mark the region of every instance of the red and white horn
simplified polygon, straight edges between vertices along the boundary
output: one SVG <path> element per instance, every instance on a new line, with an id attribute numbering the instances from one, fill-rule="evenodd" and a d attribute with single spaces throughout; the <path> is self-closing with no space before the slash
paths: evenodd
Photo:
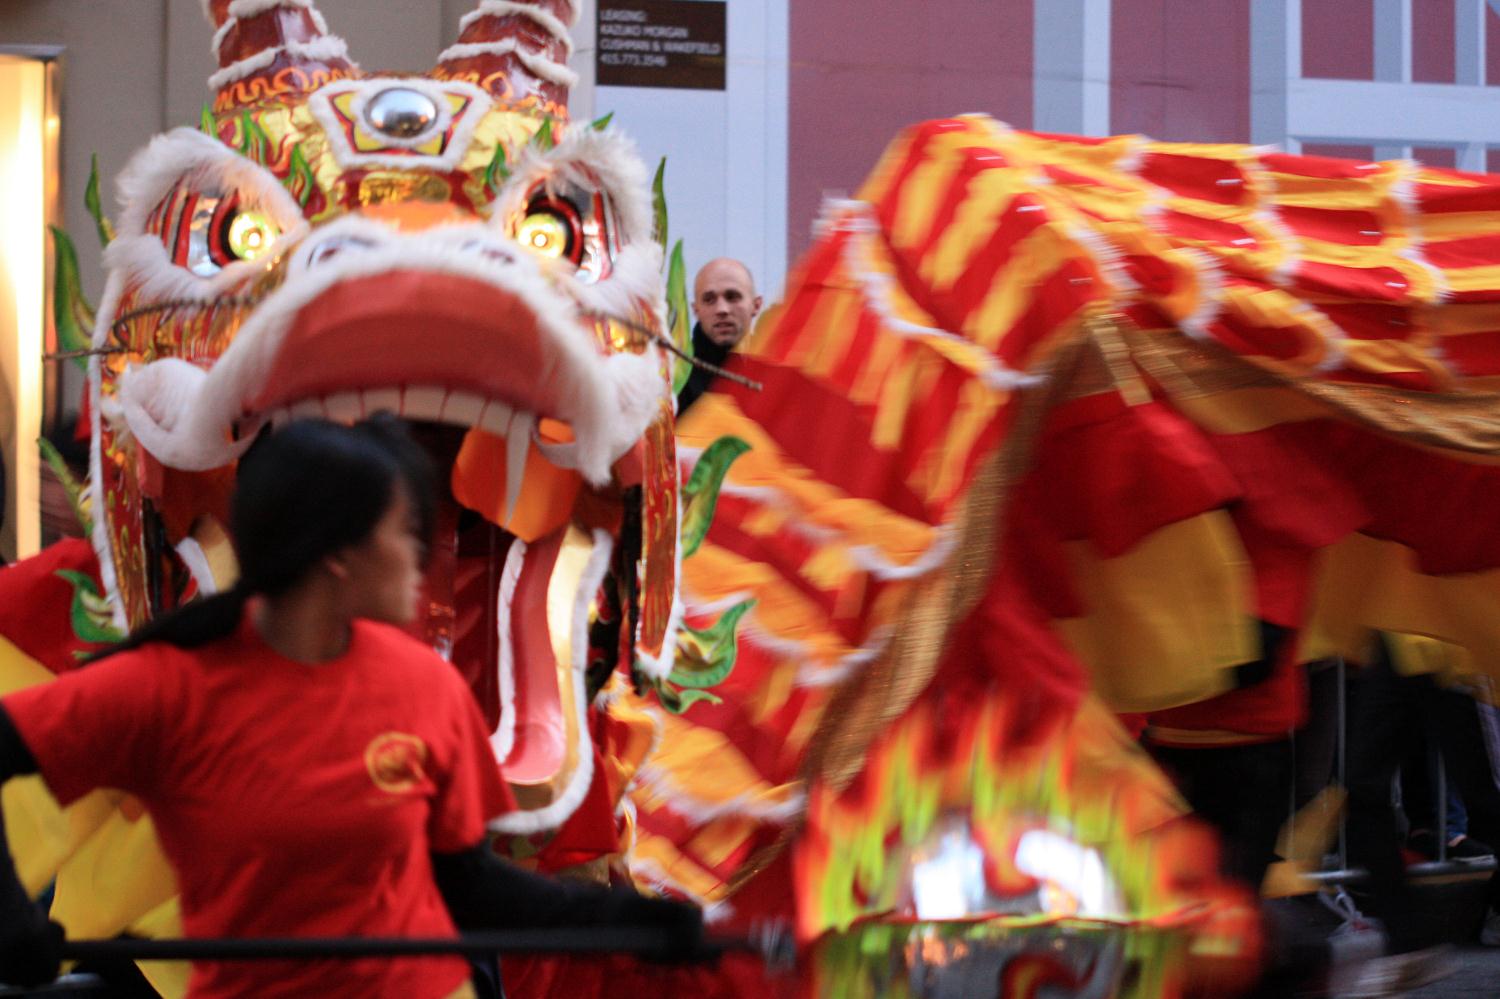
<path id="1" fill-rule="evenodd" d="M 497 99 L 510 104 L 521 104 L 533 96 L 544 114 L 565 115 L 569 88 L 577 82 L 577 75 L 565 65 L 573 49 L 569 30 L 578 16 L 573 0 L 481 0 L 476 9 L 461 18 L 459 41 L 441 54 L 434 75 L 442 79 L 459 79 L 477 84 Z"/>
<path id="2" fill-rule="evenodd" d="M 212 46 L 221 68 L 209 78 L 209 86 L 220 94 L 221 103 L 238 104 L 233 95 L 242 91 L 248 99 L 257 94 L 254 80 L 282 81 L 285 89 L 309 90 L 331 79 L 354 74 L 343 38 L 329 34 L 326 22 L 312 0 L 201 0 L 206 15 L 216 29 Z"/>

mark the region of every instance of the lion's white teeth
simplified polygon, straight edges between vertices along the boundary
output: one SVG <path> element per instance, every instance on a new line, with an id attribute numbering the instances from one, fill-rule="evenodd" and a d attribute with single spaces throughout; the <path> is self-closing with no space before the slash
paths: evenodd
<path id="1" fill-rule="evenodd" d="M 505 403 L 491 400 L 486 406 L 478 421 L 478 425 L 491 433 L 502 436 L 506 434 L 513 418 L 513 409 Z"/>
<path id="2" fill-rule="evenodd" d="M 441 414 L 442 422 L 462 426 L 473 426 L 477 424 L 485 408 L 485 400 L 477 395 L 460 392 L 449 392 Z"/>
<path id="3" fill-rule="evenodd" d="M 408 418 L 424 420 L 437 420 L 441 418 L 445 401 L 448 395 L 447 390 L 441 387 L 423 386 L 412 386 L 405 389 L 402 398 L 402 415 Z"/>
<path id="4" fill-rule="evenodd" d="M 291 415 L 294 419 L 307 418 L 324 418 L 326 414 L 323 399 L 311 398 L 294 403 L 290 408 Z"/>
<path id="5" fill-rule="evenodd" d="M 521 493 L 525 472 L 527 456 L 536 419 L 534 415 L 524 412 L 514 413 L 506 432 L 507 465 L 506 470 L 506 501 L 503 522 L 510 521 Z"/>
<path id="6" fill-rule="evenodd" d="M 397 415 L 402 413 L 402 391 L 398 388 L 387 388 L 385 389 L 369 389 L 362 392 L 363 406 L 363 411 L 366 417 L 382 411 Z"/>
<path id="7" fill-rule="evenodd" d="M 358 392 L 344 392 L 327 397 L 323 402 L 328 417 L 337 421 L 353 422 L 362 418 L 365 412 L 363 400 Z"/>

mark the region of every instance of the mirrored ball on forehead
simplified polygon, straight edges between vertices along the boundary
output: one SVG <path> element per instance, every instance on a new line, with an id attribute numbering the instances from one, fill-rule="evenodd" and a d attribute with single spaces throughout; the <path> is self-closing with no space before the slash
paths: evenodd
<path id="1" fill-rule="evenodd" d="M 438 108 L 430 97 L 414 89 L 403 87 L 394 87 L 382 91 L 370 100 L 364 113 L 371 125 L 379 131 L 394 137 L 411 138 L 419 135 L 428 129 L 437 118 Z"/>

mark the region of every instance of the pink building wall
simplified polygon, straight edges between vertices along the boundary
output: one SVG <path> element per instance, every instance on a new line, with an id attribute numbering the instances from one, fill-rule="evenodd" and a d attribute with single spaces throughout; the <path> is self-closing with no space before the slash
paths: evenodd
<path id="1" fill-rule="evenodd" d="M 1033 100 L 1033 3 L 1029 0 L 944 0 L 943 4 L 919 5 L 906 0 L 791 0 L 788 136 L 788 261 L 805 251 L 822 196 L 853 193 L 889 140 L 905 125 L 928 118 L 980 110 L 1019 127 L 1031 127 Z M 1176 141 L 1250 141 L 1251 0 L 1113 0 L 1110 22 L 1110 132 L 1137 132 Z M 1302 0 L 1302 76 L 1370 81 L 1374 72 L 1374 13 L 1369 0 Z M 1454 83 L 1454 3 L 1413 0 L 1411 77 L 1416 83 Z M 1486 80 L 1500 82 L 1500 16 L 1486 11 Z M 1307 143 L 1307 153 L 1368 158 L 1369 145 Z M 1432 165 L 1453 166 L 1453 150 L 1415 147 L 1411 155 Z M 1490 152 L 1490 170 L 1500 169 L 1500 151 Z"/>

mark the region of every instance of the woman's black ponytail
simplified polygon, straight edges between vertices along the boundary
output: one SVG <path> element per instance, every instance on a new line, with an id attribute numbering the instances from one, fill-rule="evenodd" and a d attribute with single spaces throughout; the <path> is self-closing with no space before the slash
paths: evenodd
<path id="1" fill-rule="evenodd" d="M 230 589 L 196 600 L 148 622 L 119 643 L 112 645 L 89 658 L 89 663 L 118 653 L 132 650 L 150 642 L 161 641 L 182 648 L 195 648 L 226 637 L 233 633 L 241 621 L 250 592 L 248 588 L 236 585 Z"/>
<path id="2" fill-rule="evenodd" d="M 399 483 L 404 486 L 426 530 L 430 530 L 433 509 L 431 464 L 397 419 L 384 413 L 350 427 L 322 420 L 300 420 L 258 440 L 240 461 L 231 512 L 231 527 L 241 575 L 233 588 L 195 601 L 143 625 L 122 642 L 92 657 L 93 661 L 155 641 L 192 649 L 231 635 L 242 621 L 247 600 L 254 594 L 276 595 L 289 589 L 328 556 L 365 540 L 393 502 Z"/>

